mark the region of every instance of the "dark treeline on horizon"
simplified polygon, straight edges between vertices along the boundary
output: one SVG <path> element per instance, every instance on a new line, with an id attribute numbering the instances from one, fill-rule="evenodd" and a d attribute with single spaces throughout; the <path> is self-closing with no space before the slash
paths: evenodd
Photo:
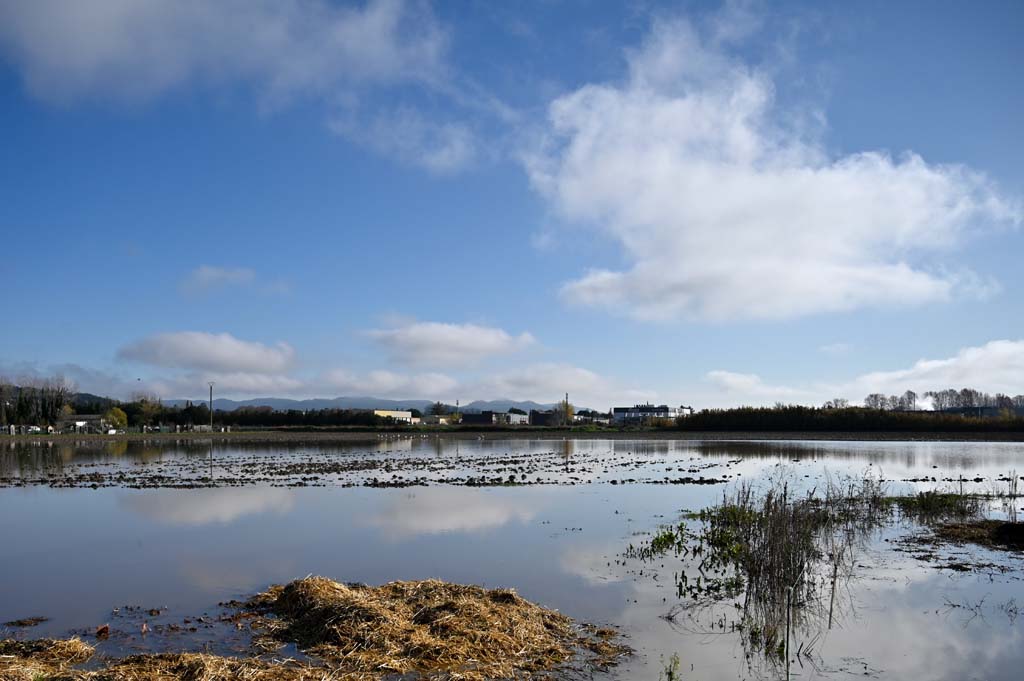
<path id="1" fill-rule="evenodd" d="M 1024 431 L 1024 417 L 1009 409 L 988 417 L 967 411 L 906 411 L 861 407 L 816 407 L 782 404 L 771 407 L 746 407 L 704 410 L 678 420 L 677 427 L 683 430 L 696 431 L 937 431 L 963 432 L 990 431 Z"/>
<path id="2" fill-rule="evenodd" d="M 673 422 L 655 424 L 694 431 L 705 430 L 922 430 L 948 431 L 1024 430 L 1024 396 L 992 395 L 968 388 L 925 392 L 920 396 L 911 391 L 891 396 L 872 394 L 865 398 L 863 407 L 852 406 L 844 399 L 829 400 L 821 407 L 778 404 L 772 407 L 744 407 L 703 410 Z M 210 425 L 210 414 L 207 404 L 188 402 L 181 406 L 163 404 L 159 398 L 140 394 L 127 401 L 75 392 L 70 383 L 60 378 L 20 382 L 0 381 L 0 425 L 56 425 L 73 414 L 108 414 L 120 409 L 129 428 L 165 426 L 187 428 Z M 268 428 L 390 427 L 397 425 L 392 419 L 376 416 L 371 409 L 328 408 L 313 410 L 277 410 L 267 405 L 215 411 L 213 420 L 215 427 Z M 446 414 L 456 411 L 453 406 L 437 402 L 426 409 L 429 414 Z M 919 409 L 924 400 L 930 400 L 933 410 Z M 419 409 L 409 408 L 414 416 L 421 416 Z"/>

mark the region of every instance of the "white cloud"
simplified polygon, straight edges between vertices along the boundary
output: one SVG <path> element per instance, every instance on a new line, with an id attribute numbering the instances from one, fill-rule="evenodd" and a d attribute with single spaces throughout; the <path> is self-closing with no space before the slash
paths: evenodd
<path id="1" fill-rule="evenodd" d="M 994 394 L 1000 392 L 1011 395 L 1024 394 L 1024 340 L 995 340 L 980 346 L 963 348 L 954 356 L 943 359 L 921 359 L 908 368 L 900 370 L 871 372 L 860 376 L 849 386 L 848 391 L 859 397 L 875 392 L 890 394 L 900 393 L 909 389 L 917 392 L 968 387 Z"/>
<path id="2" fill-rule="evenodd" d="M 737 373 L 721 370 L 709 372 L 705 378 L 718 389 L 715 394 L 708 396 L 710 402 L 727 406 L 739 404 L 764 404 L 779 401 L 808 404 L 819 404 L 834 397 L 845 397 L 853 404 L 860 404 L 864 397 L 872 393 L 900 394 L 909 389 L 921 394 L 927 391 L 968 387 L 992 394 L 1001 393 L 1013 396 L 1024 393 L 1024 340 L 995 340 L 980 346 L 963 348 L 951 357 L 940 359 L 921 359 L 908 368 L 864 373 L 847 381 L 819 382 L 801 385 L 766 384 L 759 375 Z"/>
<path id="3" fill-rule="evenodd" d="M 726 393 L 732 395 L 761 402 L 768 398 L 775 399 L 794 398 L 807 394 L 799 390 L 790 387 L 765 384 L 758 375 L 739 373 L 721 370 L 708 371 L 706 379 Z"/>
<path id="4" fill-rule="evenodd" d="M 524 159 L 533 185 L 568 219 L 592 226 L 621 244 L 629 267 L 623 270 L 594 269 L 562 288 L 565 300 L 613 309 L 643 319 L 777 319 L 870 306 L 919 304 L 992 290 L 992 285 L 972 273 L 925 265 L 949 251 L 976 228 L 1021 222 L 1022 206 L 1002 198 L 984 175 L 962 166 L 929 164 L 911 152 L 896 158 L 876 150 L 832 158 L 823 144 L 788 122 L 802 117 L 778 109 L 773 84 L 766 74 L 730 57 L 718 44 L 738 37 L 718 32 L 710 45 L 685 21 L 658 21 L 642 48 L 628 53 L 629 74 L 624 83 L 587 85 L 552 102 L 544 142 Z"/>
<path id="5" fill-rule="evenodd" d="M 296 96 L 327 97 L 364 85 L 409 82 L 432 83 L 442 77 L 446 35 L 424 4 L 397 0 L 373 0 L 357 6 L 345 6 L 323 0 L 216 0 L 95 0 L 85 3 L 74 0 L 0 1 L 0 47 L 19 67 L 31 93 L 47 101 L 64 102 L 89 97 L 112 97 L 130 100 L 146 100 L 192 82 L 251 84 L 270 103 L 282 102 Z"/>
<path id="6" fill-rule="evenodd" d="M 263 282 L 259 282 L 255 271 L 249 268 L 212 266 L 203 264 L 190 272 L 182 279 L 179 285 L 179 289 L 182 294 L 190 296 L 198 296 L 233 287 L 253 289 L 266 294 L 284 295 L 290 292 L 290 286 L 287 281 L 280 279 Z"/>
<path id="7" fill-rule="evenodd" d="M 535 340 L 531 334 L 524 332 L 515 337 L 503 329 L 473 324 L 455 324 L 435 322 L 411 322 L 394 328 L 372 330 L 366 333 L 389 352 L 393 360 L 404 364 L 443 366 L 463 366 L 476 363 L 485 358 L 519 351 L 534 344 Z"/>
<path id="8" fill-rule="evenodd" d="M 823 345 L 818 348 L 819 352 L 830 356 L 837 357 L 847 355 L 854 348 L 851 344 L 843 342 L 837 342 Z"/>
<path id="9" fill-rule="evenodd" d="M 439 373 L 406 374 L 383 370 L 377 370 L 362 374 L 353 373 L 343 369 L 335 369 L 328 372 L 323 380 L 327 388 L 340 391 L 350 396 L 361 396 L 388 397 L 400 399 L 448 399 L 455 394 L 457 383 L 455 379 Z"/>
<path id="10" fill-rule="evenodd" d="M 157 334 L 134 342 L 121 348 L 117 353 L 119 358 L 161 367 L 207 371 L 228 375 L 236 373 L 271 374 L 284 372 L 292 366 L 295 356 L 293 348 L 286 343 L 280 342 L 272 346 L 256 342 L 241 340 L 227 333 L 216 334 L 196 331 Z"/>
<path id="11" fill-rule="evenodd" d="M 250 285 L 255 279 L 255 272 L 247 268 L 229 268 L 206 265 L 201 265 L 186 276 L 180 284 L 181 292 L 188 294 L 200 294 L 224 287 Z"/>
<path id="12" fill-rule="evenodd" d="M 359 121 L 352 115 L 338 115 L 329 124 L 333 132 L 384 155 L 437 174 L 448 174 L 462 170 L 474 163 L 480 152 L 478 140 L 471 127 L 461 122 L 437 122 L 426 117 L 415 109 L 404 107 L 396 110 L 376 113 L 369 121 Z"/>

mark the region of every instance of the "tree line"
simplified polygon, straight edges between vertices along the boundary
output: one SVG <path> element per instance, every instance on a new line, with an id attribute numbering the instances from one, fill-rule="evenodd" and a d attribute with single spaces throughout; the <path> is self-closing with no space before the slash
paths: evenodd
<path id="1" fill-rule="evenodd" d="M 779 404 L 771 407 L 743 407 L 727 409 L 707 409 L 677 420 L 675 427 L 690 431 L 853 431 L 933 431 L 944 432 L 1024 431 L 1024 417 L 1007 410 L 996 417 L 983 417 L 970 412 L 914 411 L 844 406 L 815 407 L 811 406 Z"/>
<path id="2" fill-rule="evenodd" d="M 0 380 L 0 425 L 54 425 L 64 416 L 69 413 L 68 407 L 73 393 L 73 386 L 62 378 L 26 381 L 19 386 L 10 381 Z"/>

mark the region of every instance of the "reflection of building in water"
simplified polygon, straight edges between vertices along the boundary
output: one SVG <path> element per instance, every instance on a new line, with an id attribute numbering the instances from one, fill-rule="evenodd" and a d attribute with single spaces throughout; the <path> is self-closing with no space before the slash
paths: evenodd
<path id="1" fill-rule="evenodd" d="M 376 452 L 411 452 L 413 447 L 413 442 L 412 438 L 406 437 L 387 437 L 378 441 L 375 448 Z"/>
<path id="2" fill-rule="evenodd" d="M 670 441 L 623 440 L 612 442 L 612 450 L 616 455 L 626 454 L 649 455 L 666 455 L 680 450 L 684 451 L 689 449 L 689 444 L 680 442 Z"/>

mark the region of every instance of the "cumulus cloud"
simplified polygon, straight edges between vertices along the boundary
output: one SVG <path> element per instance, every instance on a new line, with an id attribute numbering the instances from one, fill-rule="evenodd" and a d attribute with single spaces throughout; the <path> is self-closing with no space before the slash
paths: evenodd
<path id="1" fill-rule="evenodd" d="M 366 4 L 347 6 L 323 0 L 219 0 L 212 2 L 201 0 L 95 0 L 84 4 L 75 0 L 0 0 L 0 50 L 18 65 L 29 90 L 42 100 L 63 102 L 95 96 L 144 101 L 190 83 L 244 83 L 255 87 L 267 101 L 280 102 L 297 96 L 326 97 L 366 84 L 431 83 L 441 78 L 447 35 L 423 4 L 396 0 L 370 0 Z"/>
<path id="2" fill-rule="evenodd" d="M 943 359 L 921 359 L 908 368 L 890 371 L 876 371 L 859 376 L 852 384 L 851 390 L 859 390 L 866 395 L 872 392 L 895 393 L 909 389 L 919 392 L 949 388 L 969 387 L 987 392 L 1014 395 L 1024 393 L 1024 340 L 995 340 L 981 346 L 962 348 L 954 356 Z"/>
<path id="3" fill-rule="evenodd" d="M 940 359 L 922 359 L 903 369 L 868 372 L 844 381 L 819 382 L 803 385 L 766 384 L 759 375 L 718 370 L 709 372 L 705 378 L 717 388 L 718 397 L 727 397 L 725 404 L 761 404 L 779 401 L 810 404 L 817 404 L 834 397 L 844 397 L 857 405 L 871 393 L 900 394 L 909 389 L 923 395 L 925 391 L 967 387 L 992 394 L 1001 393 L 1013 396 L 1024 392 L 1024 340 L 995 340 L 980 346 L 963 348 L 951 357 Z"/>
<path id="4" fill-rule="evenodd" d="M 456 324 L 436 322 L 413 322 L 392 328 L 367 331 L 368 336 L 387 350 L 394 361 L 408 364 L 442 366 L 458 366 L 476 363 L 485 358 L 519 351 L 534 344 L 535 340 L 531 334 L 524 332 L 518 335 L 513 335 L 500 328 L 471 324 Z"/>
<path id="5" fill-rule="evenodd" d="M 730 56 L 721 45 L 737 37 L 714 29 L 708 42 L 686 21 L 658 21 L 642 47 L 628 54 L 628 75 L 622 83 L 588 84 L 551 102 L 543 142 L 524 158 L 533 186 L 566 218 L 593 227 L 621 244 L 627 269 L 596 268 L 564 286 L 561 294 L 570 302 L 608 308 L 643 319 L 776 319 L 880 305 L 914 305 L 991 291 L 994 284 L 968 271 L 930 265 L 977 228 L 1021 223 L 1022 206 L 1001 196 L 987 177 L 964 166 L 930 164 L 911 152 L 895 157 L 877 150 L 833 158 L 820 140 L 788 122 L 802 118 L 777 107 L 770 76 Z"/>
<path id="6" fill-rule="evenodd" d="M 280 342 L 272 346 L 252 341 L 241 340 L 227 333 L 218 334 L 195 331 L 156 334 L 139 340 L 122 347 L 117 354 L 120 359 L 131 360 L 154 366 L 178 369 L 203 370 L 226 375 L 238 373 L 271 374 L 283 372 L 292 366 L 295 356 L 293 348 L 285 342 Z"/>
<path id="7" fill-rule="evenodd" d="M 748 399 L 752 398 L 761 401 L 770 398 L 774 399 L 795 398 L 805 393 L 797 389 L 783 386 L 765 384 L 757 374 L 738 373 L 722 370 L 709 371 L 706 377 L 710 382 L 728 394 L 739 396 Z"/>

